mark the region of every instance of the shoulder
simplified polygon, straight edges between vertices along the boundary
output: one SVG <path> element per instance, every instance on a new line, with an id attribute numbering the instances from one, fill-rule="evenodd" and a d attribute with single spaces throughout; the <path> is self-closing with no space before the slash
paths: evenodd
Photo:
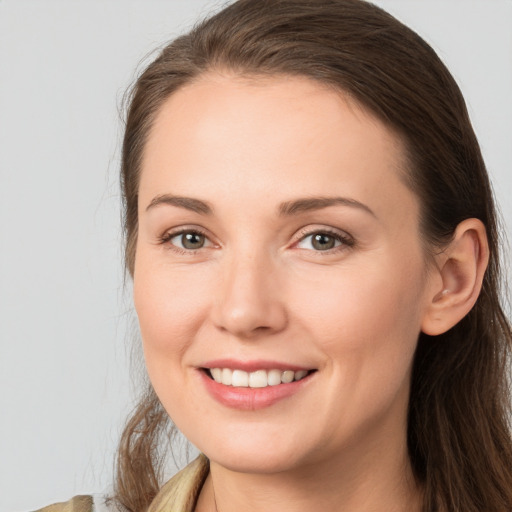
<path id="1" fill-rule="evenodd" d="M 50 505 L 40 509 L 35 512 L 93 512 L 93 505 L 94 501 L 92 496 L 88 495 L 78 495 L 69 500 L 65 502 L 57 503 Z"/>
<path id="2" fill-rule="evenodd" d="M 78 495 L 67 501 L 51 504 L 33 512 L 123 512 L 121 507 L 118 505 L 106 495 L 95 494 L 93 495 Z"/>
<path id="3" fill-rule="evenodd" d="M 163 485 L 159 492 L 149 507 L 148 512 L 167 512 L 176 510 L 182 512 L 193 512 L 200 491 L 209 472 L 209 462 L 207 458 L 201 454 L 193 461 Z"/>
<path id="4" fill-rule="evenodd" d="M 147 512 L 168 512 L 172 511 L 193 512 L 200 491 L 209 472 L 209 460 L 202 454 L 164 484 L 150 506 Z M 99 496 L 85 495 L 78 495 L 68 501 L 49 505 L 34 512 L 120 512 L 118 508 Z"/>

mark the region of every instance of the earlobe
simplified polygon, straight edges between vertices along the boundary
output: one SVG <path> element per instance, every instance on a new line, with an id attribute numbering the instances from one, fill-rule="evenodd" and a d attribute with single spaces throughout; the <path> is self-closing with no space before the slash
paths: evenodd
<path id="1" fill-rule="evenodd" d="M 489 250 L 485 227 L 479 219 L 471 218 L 463 221 L 456 228 L 453 239 L 443 251 L 436 258 L 436 267 L 437 279 L 432 279 L 433 284 L 421 326 L 424 333 L 430 335 L 438 335 L 444 333 L 459 322 L 472 308 L 476 301 L 481 290 L 483 280 L 489 257 Z"/>

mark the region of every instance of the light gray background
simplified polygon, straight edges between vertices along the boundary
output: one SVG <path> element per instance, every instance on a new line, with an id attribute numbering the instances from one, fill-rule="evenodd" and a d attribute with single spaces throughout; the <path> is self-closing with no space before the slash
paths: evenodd
<path id="1" fill-rule="evenodd" d="M 26 511 L 82 493 L 101 492 L 110 486 L 114 450 L 122 420 L 130 408 L 129 350 L 132 312 L 128 290 L 123 290 L 117 176 L 121 127 L 117 108 L 124 91 L 133 78 L 137 65 L 147 53 L 184 29 L 218 3 L 205 0 L 109 0 L 0 0 L 0 511 Z M 509 229 L 512 223 L 512 0 L 381 0 L 377 2 L 415 29 L 437 49 L 462 86 Z"/>

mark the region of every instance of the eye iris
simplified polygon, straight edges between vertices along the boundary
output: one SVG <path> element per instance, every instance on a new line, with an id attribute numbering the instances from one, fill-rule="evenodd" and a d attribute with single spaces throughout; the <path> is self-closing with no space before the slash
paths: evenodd
<path id="1" fill-rule="evenodd" d="M 189 249 L 198 249 L 204 246 L 205 237 L 199 233 L 184 233 L 181 238 L 181 241 L 184 248 Z"/>
<path id="2" fill-rule="evenodd" d="M 328 250 L 335 247 L 335 240 L 333 236 L 323 233 L 318 233 L 313 236 L 312 241 L 312 245 L 315 249 L 320 250 Z"/>

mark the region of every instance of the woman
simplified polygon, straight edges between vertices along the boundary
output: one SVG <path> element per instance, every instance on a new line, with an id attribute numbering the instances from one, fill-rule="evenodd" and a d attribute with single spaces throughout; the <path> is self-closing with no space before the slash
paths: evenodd
<path id="1" fill-rule="evenodd" d="M 125 203 L 126 263 L 131 276 L 148 372 L 152 384 L 127 424 L 119 449 L 116 502 L 131 511 L 333 510 L 356 511 L 503 511 L 512 509 L 512 467 L 507 370 L 511 339 L 510 327 L 500 306 L 498 238 L 493 200 L 483 160 L 458 86 L 430 47 L 409 29 L 375 6 L 360 0 L 273 0 L 261 2 L 239 0 L 166 47 L 137 81 L 131 95 L 123 147 L 122 178 Z M 159 446 L 167 440 L 169 418 L 204 455 L 161 487 Z M 70 506 L 91 501 L 76 499 Z"/>

